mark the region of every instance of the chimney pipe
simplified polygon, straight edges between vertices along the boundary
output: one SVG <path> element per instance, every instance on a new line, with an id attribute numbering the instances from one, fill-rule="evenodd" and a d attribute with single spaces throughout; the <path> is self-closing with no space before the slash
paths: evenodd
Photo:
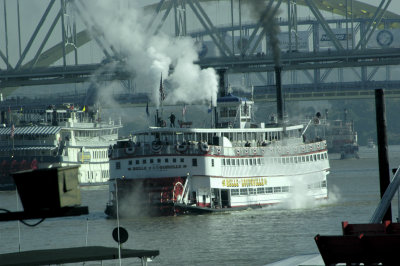
<path id="1" fill-rule="evenodd" d="M 222 97 L 226 96 L 226 88 L 225 79 L 226 69 L 219 69 L 218 68 L 217 73 L 219 77 L 219 86 L 218 97 Z"/>
<path id="2" fill-rule="evenodd" d="M 284 120 L 283 121 L 284 106 L 282 89 L 281 82 L 281 70 L 282 70 L 280 66 L 275 66 L 275 74 L 276 90 L 277 108 L 278 124 L 281 125 L 282 125 Z"/>

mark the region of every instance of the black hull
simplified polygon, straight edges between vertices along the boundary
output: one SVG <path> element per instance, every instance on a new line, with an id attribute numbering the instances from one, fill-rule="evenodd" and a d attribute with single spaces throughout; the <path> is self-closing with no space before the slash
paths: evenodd
<path id="1" fill-rule="evenodd" d="M 152 216 L 169 216 L 178 215 L 201 214 L 224 213 L 228 212 L 241 211 L 251 209 L 258 209 L 263 207 L 260 205 L 253 205 L 240 207 L 216 208 L 203 207 L 194 205 L 190 205 L 181 203 L 176 203 L 170 202 L 172 203 L 167 203 L 148 205 L 144 207 L 148 210 L 151 209 L 154 211 L 141 213 L 143 215 L 149 214 Z M 117 214 L 115 206 L 111 204 L 107 205 L 105 210 L 105 214 L 111 218 L 116 218 Z M 125 217 L 127 215 L 121 215 Z M 144 209 L 142 205 L 142 209 Z"/>

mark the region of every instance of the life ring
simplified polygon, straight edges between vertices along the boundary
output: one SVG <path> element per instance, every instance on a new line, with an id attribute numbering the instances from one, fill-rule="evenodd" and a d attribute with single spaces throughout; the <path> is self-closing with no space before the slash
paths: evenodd
<path id="1" fill-rule="evenodd" d="M 162 146 L 163 145 L 159 142 L 155 141 L 153 141 L 151 147 L 151 148 L 154 153 L 158 153 L 161 152 Z"/>
<path id="2" fill-rule="evenodd" d="M 133 154 L 135 152 L 135 148 L 132 146 L 128 147 L 127 146 L 124 150 L 126 154 Z"/>
<path id="3" fill-rule="evenodd" d="M 310 145 L 310 151 L 314 150 L 313 149 L 312 145 Z"/>
<path id="4" fill-rule="evenodd" d="M 207 143 L 205 142 L 200 142 L 199 145 L 200 150 L 203 152 L 207 153 L 209 151 L 209 147 Z"/>
<path id="5" fill-rule="evenodd" d="M 246 147 L 244 151 L 246 156 L 247 154 L 248 156 L 248 152 L 249 152 L 247 148 Z"/>
<path id="6" fill-rule="evenodd" d="M 253 154 L 257 154 L 257 148 L 253 148 Z"/>
<path id="7" fill-rule="evenodd" d="M 186 144 L 177 144 L 176 147 L 176 151 L 180 153 L 183 153 L 187 151 L 188 147 L 188 145 Z"/>
<path id="8" fill-rule="evenodd" d="M 319 150 L 320 146 L 320 143 L 317 143 L 317 147 Z"/>
<path id="9" fill-rule="evenodd" d="M 221 153 L 221 149 L 222 148 L 218 147 L 216 149 L 217 154 L 220 155 Z"/>
<path id="10" fill-rule="evenodd" d="M 240 153 L 240 149 L 236 149 L 236 154 L 239 155 Z"/>
<path id="11" fill-rule="evenodd" d="M 264 154 L 265 153 L 265 149 L 261 149 L 261 153 Z"/>
<path id="12" fill-rule="evenodd" d="M 305 152 L 305 146 L 303 146 L 302 149 L 303 152 Z"/>

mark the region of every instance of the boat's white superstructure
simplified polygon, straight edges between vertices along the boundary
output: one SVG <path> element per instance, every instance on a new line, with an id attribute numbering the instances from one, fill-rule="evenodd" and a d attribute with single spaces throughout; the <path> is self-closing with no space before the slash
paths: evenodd
<path id="1" fill-rule="evenodd" d="M 66 107 L 61 108 L 50 108 L 46 110 L 38 110 L 11 112 L 7 115 L 8 125 L 0 128 L 0 148 L 1 182 L 4 186 L 11 183 L 10 173 L 21 170 L 29 169 L 79 165 L 79 180 L 81 185 L 106 184 L 109 178 L 109 161 L 108 152 L 109 146 L 115 144 L 118 137 L 118 130 L 122 127 L 121 122 L 117 124 L 110 120 L 102 123 L 99 112 L 93 109 L 87 110 L 74 110 L 72 106 Z"/>
<path id="2" fill-rule="evenodd" d="M 134 132 L 132 139 L 120 141 L 110 149 L 110 200 L 106 210 L 107 215 L 115 215 L 117 197 L 119 202 L 120 210 L 128 210 L 134 213 L 140 206 L 146 206 L 145 210 L 151 210 L 167 214 L 179 212 L 200 212 L 228 210 L 236 208 L 247 208 L 279 203 L 291 197 L 297 193 L 319 199 L 327 197 L 327 184 L 326 177 L 329 172 L 329 163 L 325 141 L 303 142 L 303 125 L 253 123 L 251 115 L 254 103 L 244 98 L 229 95 L 218 99 L 218 106 L 215 110 L 215 128 L 184 128 L 156 127 Z"/>

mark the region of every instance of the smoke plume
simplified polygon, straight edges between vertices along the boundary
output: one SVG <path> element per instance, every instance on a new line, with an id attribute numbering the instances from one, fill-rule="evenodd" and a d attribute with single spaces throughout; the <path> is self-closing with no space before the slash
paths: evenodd
<path id="1" fill-rule="evenodd" d="M 254 17 L 259 21 L 261 20 L 262 26 L 264 29 L 268 38 L 272 51 L 275 65 L 279 67 L 280 57 L 280 49 L 278 36 L 280 29 L 276 19 L 276 16 L 278 12 L 274 12 L 274 6 L 266 10 L 266 2 L 263 0 L 254 0 L 252 1 L 247 1 L 247 3 L 250 7 L 250 10 Z"/>
<path id="2" fill-rule="evenodd" d="M 84 5 L 86 6 L 93 23 L 92 27 L 95 34 L 100 31 L 104 40 L 111 44 L 121 57 L 126 60 L 127 70 L 135 76 L 135 83 L 139 91 L 148 93 L 154 104 L 158 105 L 160 101 L 160 81 L 161 75 L 166 84 L 164 88 L 166 96 L 164 103 L 169 104 L 174 104 L 178 102 L 190 103 L 199 102 L 208 102 L 211 98 L 216 99 L 218 88 L 218 77 L 213 69 L 202 69 L 193 63 L 198 58 L 193 39 L 186 37 L 171 37 L 161 32 L 154 36 L 152 30 L 147 30 L 147 24 L 148 18 L 143 15 L 143 10 L 134 1 L 125 6 L 118 5 L 112 1 L 101 0 L 103 1 L 85 1 Z"/>

